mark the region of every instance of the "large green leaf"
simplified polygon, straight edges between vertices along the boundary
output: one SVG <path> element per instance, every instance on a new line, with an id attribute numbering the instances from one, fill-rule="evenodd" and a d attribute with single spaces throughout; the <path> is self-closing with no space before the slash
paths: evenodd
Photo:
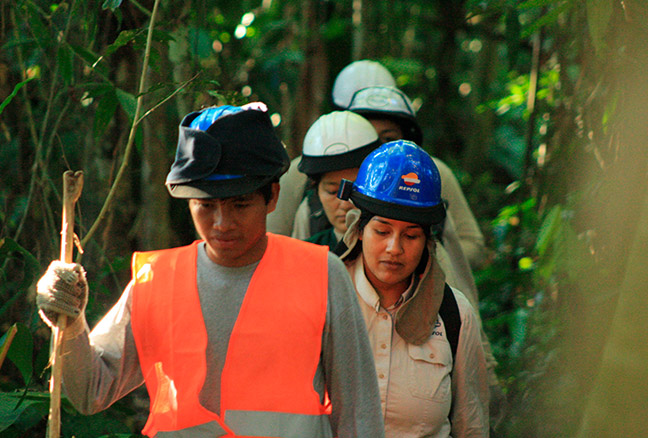
<path id="1" fill-rule="evenodd" d="M 117 98 L 122 108 L 126 113 L 131 121 L 133 121 L 136 112 L 137 100 L 135 96 L 129 93 L 118 88 L 115 89 Z"/>
<path id="2" fill-rule="evenodd" d="M 32 377 L 33 371 L 33 342 L 32 335 L 27 326 L 20 323 L 14 324 L 17 328 L 17 332 L 9 349 L 7 357 L 16 365 L 22 376 L 26 386 L 28 385 Z"/>
<path id="3" fill-rule="evenodd" d="M 64 81 L 68 85 L 74 82 L 73 54 L 73 52 L 66 46 L 60 46 L 58 50 L 57 57 L 59 72 Z"/>
<path id="4" fill-rule="evenodd" d="M 23 395 L 18 393 L 0 393 L 0 432 L 4 431 L 16 422 L 24 411 L 30 407 L 47 407 L 49 404 L 49 396 L 28 396 L 23 398 Z"/>
<path id="5" fill-rule="evenodd" d="M 93 130 L 95 138 L 101 137 L 105 132 L 109 124 L 113 118 L 119 104 L 116 93 L 112 92 L 113 93 L 106 93 L 99 101 L 95 114 Z"/>

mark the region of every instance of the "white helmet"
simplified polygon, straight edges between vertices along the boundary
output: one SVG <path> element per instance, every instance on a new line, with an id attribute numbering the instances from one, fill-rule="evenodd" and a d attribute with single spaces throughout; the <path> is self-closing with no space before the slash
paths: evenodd
<path id="1" fill-rule="evenodd" d="M 404 139 L 413 141 L 419 145 L 422 145 L 422 131 L 416 119 L 416 114 L 411 101 L 402 91 L 394 87 L 384 86 L 372 86 L 356 91 L 352 97 L 349 105 L 347 109 L 370 119 L 373 118 L 385 118 L 393 120 L 400 125 L 403 132 Z"/>
<path id="2" fill-rule="evenodd" d="M 355 92 L 361 89 L 377 85 L 395 87 L 396 81 L 390 72 L 382 65 L 376 61 L 366 60 L 362 60 L 353 62 L 340 71 L 335 80 L 332 93 L 333 104 L 339 108 L 344 109 L 348 109 L 352 97 Z"/>
<path id="3" fill-rule="evenodd" d="M 309 129 L 306 134 L 303 143 L 302 158 L 298 168 L 302 172 L 310 176 L 314 176 L 328 172 L 358 167 L 369 153 L 380 145 L 378 135 L 370 122 L 358 114 L 348 111 L 335 111 L 318 118 Z"/>

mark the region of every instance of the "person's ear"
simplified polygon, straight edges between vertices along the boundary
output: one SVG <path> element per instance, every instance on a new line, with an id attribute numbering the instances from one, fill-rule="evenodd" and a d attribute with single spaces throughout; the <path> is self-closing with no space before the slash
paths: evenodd
<path id="1" fill-rule="evenodd" d="M 267 212 L 269 213 L 273 212 L 276 208 L 278 200 L 280 189 L 280 183 L 276 182 L 271 184 L 271 197 L 268 202 L 267 207 L 268 205 L 268 210 Z"/>

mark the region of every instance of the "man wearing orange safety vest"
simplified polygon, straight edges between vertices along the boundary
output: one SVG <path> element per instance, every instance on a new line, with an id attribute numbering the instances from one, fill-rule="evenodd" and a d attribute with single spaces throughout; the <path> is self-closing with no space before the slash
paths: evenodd
<path id="1" fill-rule="evenodd" d="M 187 115 L 181 123 L 176 157 L 166 181 L 171 196 L 187 200 L 195 228 L 201 239 L 185 247 L 133 254 L 132 279 L 119 301 L 90 333 L 84 315 L 88 292 L 84 269 L 79 265 L 53 262 L 37 285 L 37 302 L 41 316 L 49 325 L 60 313 L 69 316 L 63 344 L 64 365 L 63 386 L 68 397 L 81 412 L 90 414 L 104 409 L 145 382 L 150 398 L 150 415 L 142 433 L 150 437 L 310 437 L 383 437 L 384 431 L 372 353 L 352 285 L 342 262 L 323 247 L 266 232 L 266 215 L 275 208 L 279 192 L 278 180 L 290 163 L 283 146 L 275 134 L 264 104 L 252 104 L 241 107 L 213 107 Z"/>

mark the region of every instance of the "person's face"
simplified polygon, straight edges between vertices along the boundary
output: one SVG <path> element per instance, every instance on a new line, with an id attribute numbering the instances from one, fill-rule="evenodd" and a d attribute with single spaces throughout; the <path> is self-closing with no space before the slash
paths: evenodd
<path id="1" fill-rule="evenodd" d="M 359 168 L 351 168 L 325 173 L 322 177 L 317 187 L 318 195 L 327 218 L 337 232 L 342 233 L 346 232 L 346 225 L 345 221 L 346 213 L 353 207 L 351 203 L 337 198 L 337 194 L 342 178 L 352 181 L 356 179 Z"/>
<path id="2" fill-rule="evenodd" d="M 420 262 L 426 243 L 426 236 L 421 226 L 413 223 L 396 220 L 378 216 L 374 216 L 366 225 L 360 237 L 362 241 L 362 250 L 366 275 L 370 282 L 377 290 L 396 289 L 403 293 L 409 285 L 411 276 Z"/>
<path id="3" fill-rule="evenodd" d="M 373 126 L 377 133 L 382 144 L 392 141 L 399 140 L 403 138 L 403 133 L 400 125 L 392 120 L 386 119 L 368 119 Z"/>
<path id="4" fill-rule="evenodd" d="M 275 209 L 279 191 L 279 184 L 275 183 L 272 186 L 272 195 L 267 205 L 262 194 L 258 191 L 248 194 L 229 198 L 217 199 L 190 199 L 189 205 L 192 218 L 197 231 L 201 238 L 205 240 L 208 257 L 215 263 L 229 267 L 238 267 L 248 265 L 261 259 L 267 245 L 266 228 L 266 215 Z"/>

